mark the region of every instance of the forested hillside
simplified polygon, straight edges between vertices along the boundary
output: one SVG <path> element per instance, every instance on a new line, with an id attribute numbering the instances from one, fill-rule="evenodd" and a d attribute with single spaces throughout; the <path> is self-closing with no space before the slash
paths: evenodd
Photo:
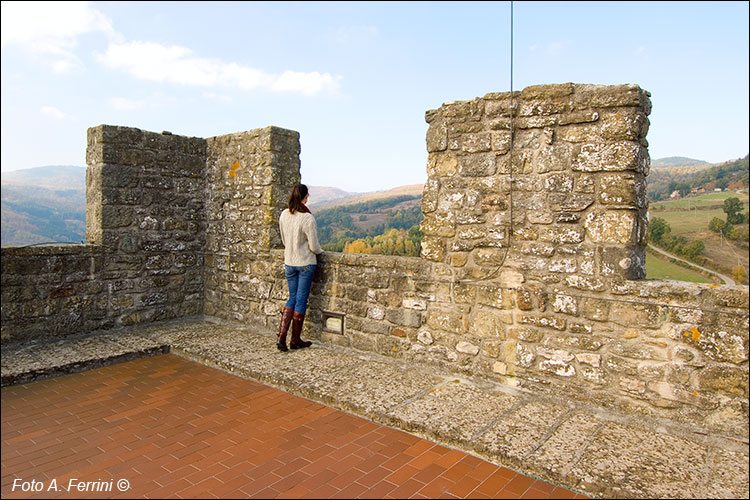
<path id="1" fill-rule="evenodd" d="M 744 158 L 715 165 L 684 166 L 672 167 L 652 168 L 647 178 L 648 188 L 648 196 L 652 201 L 667 200 L 672 192 L 677 191 L 684 197 L 694 189 L 703 189 L 707 192 L 711 192 L 715 189 L 723 189 L 737 190 L 747 188 L 749 184 L 748 155 Z"/>
<path id="2" fill-rule="evenodd" d="M 418 255 L 421 236 L 418 226 L 422 219 L 421 204 L 421 195 L 404 195 L 326 209 L 315 212 L 321 246 L 327 251 L 347 251 L 353 253 L 389 253 L 389 248 L 394 254 L 405 255 Z M 387 243 L 392 239 L 392 243 Z"/>
<path id="3" fill-rule="evenodd" d="M 85 193 L 83 189 L 73 189 L 55 190 L 39 187 L 2 185 L 2 208 L 1 215 L 2 223 L 0 231 L 3 246 L 10 245 L 17 246 L 53 242 L 69 242 L 78 243 L 85 240 L 86 224 L 86 212 Z"/>
<path id="4" fill-rule="evenodd" d="M 651 167 L 653 168 L 668 167 L 685 166 L 706 165 L 709 163 L 705 161 L 690 158 L 675 156 L 677 157 L 669 157 L 652 160 Z"/>

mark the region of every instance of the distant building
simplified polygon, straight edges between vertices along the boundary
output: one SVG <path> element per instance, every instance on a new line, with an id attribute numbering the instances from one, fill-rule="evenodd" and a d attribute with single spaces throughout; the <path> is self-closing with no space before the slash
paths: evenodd
<path id="1" fill-rule="evenodd" d="M 676 190 L 672 192 L 670 196 L 670 199 L 680 199 L 681 197 L 679 191 L 680 190 Z"/>
<path id="2" fill-rule="evenodd" d="M 723 190 L 720 188 L 716 188 L 715 187 L 714 192 L 720 192 Z"/>
<path id="3" fill-rule="evenodd" d="M 692 188 L 691 190 L 691 194 L 701 194 L 706 192 L 706 190 L 704 187 L 701 187 L 697 188 Z"/>

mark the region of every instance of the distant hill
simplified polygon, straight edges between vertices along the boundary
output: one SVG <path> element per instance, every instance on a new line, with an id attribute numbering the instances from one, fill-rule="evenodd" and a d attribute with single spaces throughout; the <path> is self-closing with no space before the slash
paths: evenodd
<path id="1" fill-rule="evenodd" d="M 85 240 L 86 219 L 85 182 L 85 168 L 67 165 L 37 167 L 2 173 L 1 240 L 2 246 L 19 246 L 51 242 L 80 242 Z M 323 209 L 403 196 L 421 196 L 422 185 L 399 186 L 390 190 L 367 193 L 353 193 L 334 187 L 310 186 L 310 206 L 317 213 Z M 357 219 L 355 225 L 372 226 L 386 223 L 386 213 L 373 213 L 366 216 L 367 221 Z M 402 207 L 393 207 L 398 211 Z M 408 206 L 414 206 L 415 201 Z"/>
<path id="2" fill-rule="evenodd" d="M 363 193 L 350 193 L 346 196 L 343 196 L 335 199 L 331 199 L 320 202 L 313 199 L 314 187 L 310 185 L 311 197 L 309 208 L 319 210 L 332 208 L 340 206 L 362 203 L 369 201 L 392 198 L 399 196 L 421 196 L 424 184 L 416 184 L 395 187 L 389 190 Z M 336 189 L 334 188 L 315 188 L 318 189 Z"/>
<path id="3" fill-rule="evenodd" d="M 86 224 L 86 214 L 85 191 L 81 189 L 68 189 L 54 190 L 41 187 L 3 185 L 2 190 L 0 238 L 2 246 L 12 245 L 17 246 L 53 242 L 79 243 L 85 240 Z"/>
<path id="4" fill-rule="evenodd" d="M 667 157 L 665 158 L 657 159 L 651 161 L 651 167 L 656 168 L 666 167 L 689 166 L 694 166 L 708 164 L 708 162 L 684 157 Z"/>
<path id="5" fill-rule="evenodd" d="M 421 236 L 418 225 L 422 221 L 421 200 L 421 193 L 418 194 L 403 194 L 386 197 L 380 196 L 372 197 L 366 201 L 361 201 L 318 210 L 314 210 L 320 242 L 323 249 L 330 251 L 342 251 L 347 244 L 359 239 L 370 238 L 362 245 L 362 250 L 373 244 L 372 239 L 393 229 L 402 230 L 401 240 L 408 236 L 412 242 L 410 254 L 417 255 Z M 401 255 L 406 255 L 405 241 L 401 241 Z M 393 241 L 394 250 L 398 241 Z"/>
<path id="6" fill-rule="evenodd" d="M 308 185 L 310 200 L 308 205 L 312 207 L 326 203 L 358 195 L 360 193 L 355 193 L 349 192 L 333 187 L 314 186 Z"/>
<path id="7" fill-rule="evenodd" d="M 86 168 L 75 166 L 44 166 L 7 172 L 2 172 L 1 177 L 1 181 L 2 185 L 45 187 L 54 190 L 63 190 L 72 189 L 85 190 L 85 180 Z"/>
<path id="8" fill-rule="evenodd" d="M 78 243 L 85 240 L 86 219 L 85 182 L 85 168 L 73 166 L 45 166 L 2 173 L 1 204 L 0 217 L 1 221 L 0 238 L 2 246 L 20 246 L 51 242 L 67 242 Z"/>
<path id="9" fill-rule="evenodd" d="M 681 196 L 685 196 L 694 191 L 701 192 L 706 191 L 711 192 L 717 189 L 739 190 L 748 188 L 749 181 L 748 162 L 748 155 L 743 158 L 722 163 L 698 165 L 690 167 L 682 166 L 674 166 L 652 169 L 647 178 L 648 195 L 652 202 L 667 199 L 675 191 L 680 192 Z"/>

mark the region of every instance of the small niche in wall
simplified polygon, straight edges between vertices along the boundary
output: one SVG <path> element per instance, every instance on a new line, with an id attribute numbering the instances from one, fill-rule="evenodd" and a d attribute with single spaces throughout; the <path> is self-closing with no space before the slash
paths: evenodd
<path id="1" fill-rule="evenodd" d="M 323 331 L 339 334 L 344 334 L 344 323 L 345 315 L 342 313 L 327 311 L 323 311 Z"/>

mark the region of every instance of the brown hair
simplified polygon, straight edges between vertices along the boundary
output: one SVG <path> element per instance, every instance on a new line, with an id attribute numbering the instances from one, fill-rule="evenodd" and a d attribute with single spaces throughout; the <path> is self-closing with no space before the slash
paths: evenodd
<path id="1" fill-rule="evenodd" d="M 297 184 L 299 185 L 294 186 L 289 197 L 288 206 L 290 213 L 293 214 L 298 211 L 303 213 L 309 211 L 302 202 L 308 194 L 308 189 L 306 185 L 302 184 Z"/>

